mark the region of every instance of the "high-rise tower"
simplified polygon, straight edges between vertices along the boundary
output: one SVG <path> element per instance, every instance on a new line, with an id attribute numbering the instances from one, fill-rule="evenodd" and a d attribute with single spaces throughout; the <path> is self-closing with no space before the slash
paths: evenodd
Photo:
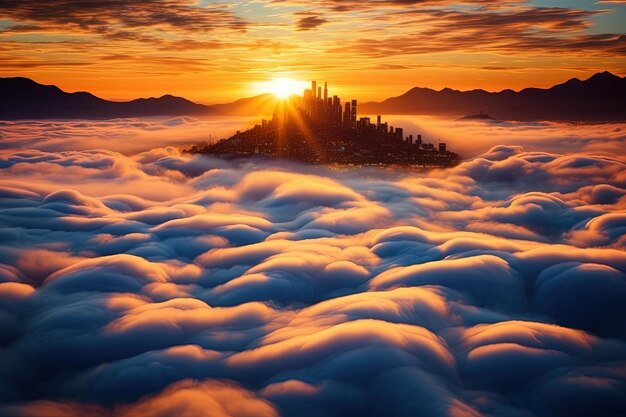
<path id="1" fill-rule="evenodd" d="M 342 109 L 339 97 L 336 95 L 334 95 L 332 104 L 333 110 L 333 116 L 335 120 L 335 121 L 340 123 L 342 119 Z"/>
<path id="2" fill-rule="evenodd" d="M 316 98 L 317 89 L 316 85 L 316 81 L 312 81 L 312 94 L 313 98 Z"/>
<path id="3" fill-rule="evenodd" d="M 323 91 L 324 97 L 324 101 L 326 104 L 328 97 L 328 93 L 327 82 L 325 82 L 324 85 L 324 93 Z"/>

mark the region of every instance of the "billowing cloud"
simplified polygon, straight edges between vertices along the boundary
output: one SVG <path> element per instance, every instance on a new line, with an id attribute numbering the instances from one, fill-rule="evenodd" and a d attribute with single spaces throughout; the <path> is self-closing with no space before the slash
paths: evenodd
<path id="1" fill-rule="evenodd" d="M 176 145 L 195 140 L 207 122 L 184 118 L 98 122 L 28 121 L 4 124 L 0 162 L 0 415 L 45 417 L 84 414 L 99 416 L 397 416 L 622 416 L 626 410 L 626 239 L 626 163 L 611 143 L 620 140 L 619 126 L 508 125 L 510 145 L 476 145 L 473 155 L 455 168 L 425 172 L 364 167 L 345 169 L 263 160 L 222 160 L 184 153 L 174 147 L 160 147 L 169 134 Z M 491 134 L 503 142 L 508 126 L 461 123 L 473 137 Z M 461 127 L 446 129 L 431 120 L 427 128 L 451 136 Z M 123 146 L 124 129 L 140 143 Z M 559 126 L 579 139 L 556 135 Z M 82 131 L 86 142 L 72 150 L 80 141 L 73 135 Z"/>
<path id="2" fill-rule="evenodd" d="M 312 14 L 305 13 L 300 15 L 301 17 L 297 22 L 298 30 L 310 30 L 316 28 L 329 21 L 320 16 Z"/>
<path id="3" fill-rule="evenodd" d="M 111 410 L 102 407 L 72 403 L 65 403 L 50 401 L 39 401 L 23 406 L 6 407 L 4 411 L 14 416 L 43 417 L 68 417 L 83 414 L 94 416 L 137 417 L 177 416 L 184 417 L 208 416 L 231 417 L 275 417 L 279 415 L 274 407 L 267 402 L 257 397 L 252 393 L 228 381 L 223 382 L 218 380 L 200 382 L 192 380 L 183 380 L 168 387 L 159 394 L 143 398 L 138 402 L 131 405 L 118 406 Z"/>
<path id="4" fill-rule="evenodd" d="M 245 22 L 229 11 L 227 7 L 216 5 L 201 6 L 196 1 L 144 0 L 134 0 L 130 1 L 110 0 L 95 2 L 86 2 L 78 0 L 54 0 L 43 3 L 3 0 L 0 9 L 4 18 L 28 25 L 30 30 L 37 28 L 44 30 L 72 27 L 80 31 L 101 33 L 107 36 L 132 36 L 131 31 L 138 28 L 159 27 L 175 31 L 192 32 L 205 31 L 224 26 L 236 29 L 245 29 Z"/>

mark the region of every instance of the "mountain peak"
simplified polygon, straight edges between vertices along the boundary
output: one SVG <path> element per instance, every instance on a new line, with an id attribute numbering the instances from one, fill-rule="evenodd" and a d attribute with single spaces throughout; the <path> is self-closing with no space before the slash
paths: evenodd
<path id="1" fill-rule="evenodd" d="M 13 83 L 32 84 L 38 84 L 33 80 L 29 78 L 25 77 L 0 77 L 0 82 L 7 83 Z"/>
<path id="2" fill-rule="evenodd" d="M 186 100 L 185 98 L 178 96 L 177 96 L 170 94 L 166 94 L 159 97 L 159 99 L 176 100 Z"/>
<path id="3" fill-rule="evenodd" d="M 130 101 L 115 102 L 102 99 L 87 92 L 66 93 L 54 85 L 42 85 L 31 79 L 22 77 L 0 78 L 0 118 L 12 119 L 57 118 L 103 119 L 121 117 L 135 117 L 165 115 L 171 116 L 205 114 L 214 110 L 210 107 L 194 103 L 183 98 L 170 95 L 165 95 L 159 98 L 138 99 Z"/>
<path id="4" fill-rule="evenodd" d="M 615 75 L 608 71 L 603 71 L 605 72 L 600 72 L 595 74 L 588 79 L 587 81 L 610 81 L 622 79 L 619 76 Z"/>
<path id="5" fill-rule="evenodd" d="M 362 111 L 372 114 L 412 114 L 453 115 L 458 117 L 464 114 L 476 119 L 476 109 L 481 109 L 500 120 L 517 120 L 526 121 L 549 120 L 586 121 L 600 122 L 605 121 L 622 121 L 626 119 L 626 79 L 605 71 L 596 74 L 585 80 L 574 78 L 549 88 L 527 88 L 520 91 L 504 90 L 500 92 L 488 93 L 482 90 L 459 91 L 448 88 L 437 91 L 413 88 L 401 96 L 388 99 L 380 103 L 366 103 L 361 106 Z"/>

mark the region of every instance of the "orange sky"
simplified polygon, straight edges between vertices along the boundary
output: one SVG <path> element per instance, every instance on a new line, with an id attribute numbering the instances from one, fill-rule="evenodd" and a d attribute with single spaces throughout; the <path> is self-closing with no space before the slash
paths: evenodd
<path id="1" fill-rule="evenodd" d="M 626 76 L 626 1 L 478 0 L 382 0 L 375 1 L 331 0 L 314 1 L 302 0 L 244 1 L 103 0 L 92 4 L 71 0 L 28 2 L 13 0 L 0 5 L 0 76 L 26 76 L 46 84 L 55 84 L 67 91 L 85 90 L 108 99 L 129 99 L 170 93 L 205 103 L 225 102 L 259 93 L 256 83 L 277 77 L 327 80 L 333 92 L 363 100 L 376 100 L 400 94 L 414 86 L 497 90 L 530 86 L 547 87 L 573 77 L 585 78 L 599 71 L 607 70 Z"/>

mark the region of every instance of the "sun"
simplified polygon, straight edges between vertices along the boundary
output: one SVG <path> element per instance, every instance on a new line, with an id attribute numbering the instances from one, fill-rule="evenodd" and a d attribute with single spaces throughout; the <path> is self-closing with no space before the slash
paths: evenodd
<path id="1" fill-rule="evenodd" d="M 259 83 L 257 89 L 261 92 L 270 93 L 279 99 L 285 99 L 294 94 L 301 94 L 306 85 L 306 83 L 302 81 L 298 81 L 287 77 L 281 77 Z"/>
<path id="2" fill-rule="evenodd" d="M 276 78 L 270 81 L 269 86 L 270 92 L 280 99 L 284 99 L 292 95 L 300 92 L 300 86 L 298 82 L 289 78 Z"/>

